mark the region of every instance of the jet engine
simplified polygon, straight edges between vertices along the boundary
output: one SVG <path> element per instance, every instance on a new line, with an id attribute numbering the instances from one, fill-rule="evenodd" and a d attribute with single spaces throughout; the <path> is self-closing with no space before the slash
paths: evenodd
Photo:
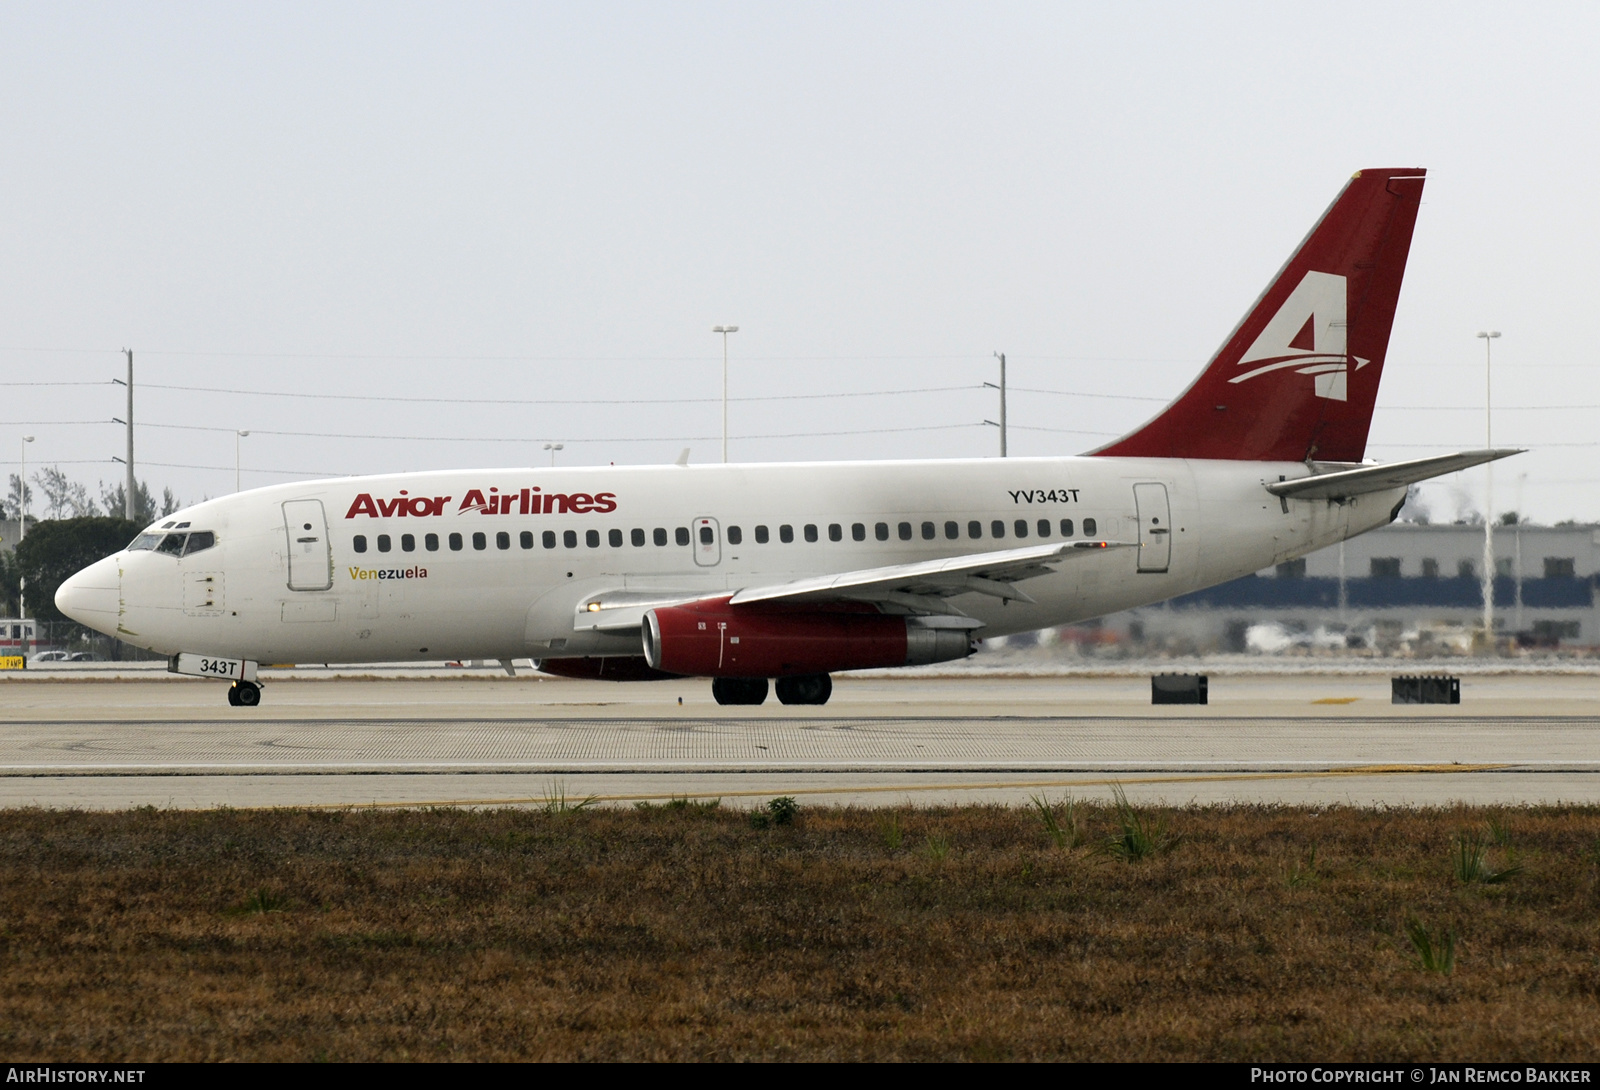
<path id="1" fill-rule="evenodd" d="M 780 609 L 730 606 L 726 597 L 676 606 L 654 608 L 644 613 L 642 631 L 644 656 L 650 668 L 674 674 L 715 677 L 756 678 L 825 674 L 841 670 L 919 665 L 968 657 L 974 649 L 969 629 L 930 626 L 941 620 L 881 615 L 866 606 L 859 608 Z"/>

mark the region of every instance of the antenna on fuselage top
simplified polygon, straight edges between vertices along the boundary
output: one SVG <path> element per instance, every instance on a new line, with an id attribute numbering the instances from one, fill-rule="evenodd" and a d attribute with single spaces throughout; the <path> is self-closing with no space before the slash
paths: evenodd
<path id="1" fill-rule="evenodd" d="M 682 449 L 675 462 L 676 465 L 682 467 L 688 467 L 691 449 L 687 447 Z"/>

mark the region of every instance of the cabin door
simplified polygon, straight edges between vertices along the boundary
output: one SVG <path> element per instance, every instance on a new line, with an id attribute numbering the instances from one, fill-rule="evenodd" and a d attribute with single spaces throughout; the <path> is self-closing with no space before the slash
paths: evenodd
<path id="1" fill-rule="evenodd" d="M 296 500 L 283 503 L 283 508 L 288 547 L 288 588 L 293 591 L 321 591 L 332 587 L 332 559 L 324 508 L 320 500 Z"/>
<path id="2" fill-rule="evenodd" d="M 1171 549 L 1171 535 L 1168 493 L 1164 485 L 1159 483 L 1142 483 L 1133 485 L 1139 525 L 1139 547 L 1137 571 L 1155 573 L 1169 571 Z"/>

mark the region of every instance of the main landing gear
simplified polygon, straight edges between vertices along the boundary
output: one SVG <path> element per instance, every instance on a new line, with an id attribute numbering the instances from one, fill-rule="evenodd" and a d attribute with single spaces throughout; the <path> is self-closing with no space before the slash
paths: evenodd
<path id="1" fill-rule="evenodd" d="M 779 678 L 774 687 L 779 701 L 786 705 L 822 705 L 828 702 L 832 689 L 831 678 L 826 673 Z M 717 703 L 723 705 L 761 705 L 768 695 L 768 679 L 717 678 L 713 680 L 712 691 Z"/>
<path id="2" fill-rule="evenodd" d="M 254 707 L 259 704 L 261 693 L 260 686 L 253 682 L 241 680 L 234 682 L 228 690 L 227 700 L 230 705 L 237 707 Z"/>
<path id="3" fill-rule="evenodd" d="M 712 685 L 713 696 L 717 703 L 723 705 L 760 705 L 765 701 L 768 691 L 768 681 L 764 678 L 747 679 L 737 678 L 715 678 Z"/>

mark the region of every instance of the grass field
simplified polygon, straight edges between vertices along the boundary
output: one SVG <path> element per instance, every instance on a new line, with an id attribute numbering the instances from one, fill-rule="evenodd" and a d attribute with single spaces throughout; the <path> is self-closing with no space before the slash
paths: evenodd
<path id="1" fill-rule="evenodd" d="M 1592 1059 L 1600 1050 L 1600 809 L 1388 811 L 1248 807 L 1141 811 L 1103 807 L 816 810 L 774 814 L 677 804 L 641 810 L 0 812 L 0 1050 L 9 1060 L 898 1058 L 903 1059 Z"/>

